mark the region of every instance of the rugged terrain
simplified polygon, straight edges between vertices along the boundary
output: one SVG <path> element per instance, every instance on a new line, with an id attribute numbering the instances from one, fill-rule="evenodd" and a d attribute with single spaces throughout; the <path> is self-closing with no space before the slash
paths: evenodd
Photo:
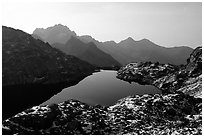
<path id="1" fill-rule="evenodd" d="M 2 87 L 3 111 L 3 118 L 7 118 L 17 113 L 22 111 L 27 108 L 41 103 L 66 87 L 70 86 L 78 82 L 95 71 L 95 67 L 90 64 L 75 57 L 70 55 L 67 55 L 45 43 L 43 41 L 34 39 L 32 36 L 22 31 L 7 27 L 3 26 L 2 29 L 2 81 L 3 89 Z M 13 107 L 11 110 L 7 108 Z"/>
<path id="2" fill-rule="evenodd" d="M 150 63 L 152 62 L 140 63 L 133 63 L 121 68 L 118 72 L 118 78 L 122 79 L 129 82 L 138 82 L 142 84 L 148 84 L 153 85 L 162 90 L 163 94 L 147 95 L 136 95 L 127 97 L 120 100 L 113 106 L 105 107 L 99 105 L 91 106 L 76 100 L 69 100 L 63 103 L 46 106 L 36 106 L 26 110 L 8 119 L 3 121 L 3 134 L 125 134 L 148 135 L 156 134 L 157 135 L 170 135 L 174 134 L 179 135 L 202 135 L 202 100 L 201 95 L 202 89 L 202 48 L 198 46 L 191 54 L 187 61 L 187 65 L 177 66 L 168 64 Z"/>

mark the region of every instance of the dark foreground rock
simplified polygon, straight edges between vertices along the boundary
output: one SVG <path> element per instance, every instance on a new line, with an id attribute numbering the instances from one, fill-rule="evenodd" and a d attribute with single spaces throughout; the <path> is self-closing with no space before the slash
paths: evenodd
<path id="1" fill-rule="evenodd" d="M 202 72 L 201 68 L 202 60 L 201 46 L 200 48 L 195 49 L 188 60 L 186 65 L 180 66 L 175 66 L 168 64 L 168 65 L 156 63 L 142 63 L 130 64 L 122 68 L 118 72 L 118 78 L 131 82 L 138 82 L 144 84 L 150 84 L 155 86 L 162 90 L 163 94 L 147 95 L 136 95 L 127 97 L 120 100 L 114 105 L 108 107 L 104 107 L 99 105 L 91 106 L 76 100 L 69 100 L 65 102 L 48 106 L 36 106 L 26 110 L 6 120 L 4 119 L 2 128 L 3 134 L 84 134 L 116 134 L 155 135 L 202 135 L 202 100 L 201 96 L 202 90 L 201 91 L 202 83 Z"/>

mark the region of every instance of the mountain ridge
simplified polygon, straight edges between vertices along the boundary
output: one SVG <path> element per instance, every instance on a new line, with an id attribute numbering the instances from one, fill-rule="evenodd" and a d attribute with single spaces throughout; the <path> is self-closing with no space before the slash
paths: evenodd
<path id="1" fill-rule="evenodd" d="M 90 63 L 95 66 L 102 68 L 103 67 L 109 67 L 109 68 L 121 66 L 122 65 L 108 54 L 106 52 L 102 51 L 96 47 L 94 51 L 92 47 L 92 49 L 91 51 L 87 51 L 85 50 L 89 50 L 89 42 L 93 42 L 91 41 L 90 41 L 87 43 L 85 43 L 79 39 L 75 32 L 72 31 L 66 26 L 58 24 L 58 25 L 53 26 L 43 30 L 42 34 L 40 34 L 41 32 L 37 29 L 33 32 L 33 36 L 36 38 L 38 38 L 34 35 L 38 35 L 39 38 L 44 39 L 49 42 L 52 46 L 60 50 L 68 55 L 73 55 L 81 59 Z M 66 34 L 62 39 L 63 41 L 60 40 L 60 34 L 64 34 L 65 32 Z M 92 56 L 93 57 L 89 57 L 89 55 L 85 52 L 89 52 Z M 58 38 L 53 38 L 53 36 L 57 37 Z"/>
<path id="2" fill-rule="evenodd" d="M 141 39 L 142 40 L 135 41 L 132 37 L 128 37 L 125 39 L 117 43 L 113 41 L 109 41 L 101 42 L 93 38 L 92 36 L 88 35 L 77 36 L 76 34 L 73 35 L 69 30 L 67 33 L 87 44 L 87 43 L 92 42 L 101 50 L 106 53 L 112 56 L 113 59 L 123 65 L 125 65 L 132 62 L 141 61 L 151 61 L 165 63 L 169 63 L 177 65 L 185 64 L 186 59 L 193 50 L 192 48 L 184 46 L 176 47 L 164 47 L 157 44 L 145 38 Z M 70 38 L 71 37 L 67 37 L 67 42 Z M 176 51 L 178 50 L 176 49 L 182 49 L 180 50 Z M 55 43 L 54 46 L 56 46 Z M 63 50 L 60 48 L 59 48 L 59 49 Z"/>

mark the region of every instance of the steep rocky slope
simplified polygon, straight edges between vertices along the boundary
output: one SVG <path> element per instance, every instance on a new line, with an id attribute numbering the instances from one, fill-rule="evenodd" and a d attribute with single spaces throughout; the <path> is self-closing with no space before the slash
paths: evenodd
<path id="1" fill-rule="evenodd" d="M 156 134 L 157 135 L 202 135 L 202 100 L 201 96 L 202 72 L 201 66 L 202 62 L 202 48 L 198 47 L 193 52 L 188 60 L 186 65 L 182 66 L 174 66 L 169 64 L 149 63 L 151 62 L 130 64 L 122 68 L 118 72 L 118 78 L 131 82 L 138 82 L 144 84 L 150 84 L 160 88 L 163 92 L 162 94 L 148 95 L 136 95 L 127 97 L 120 100 L 113 106 L 103 107 L 99 105 L 91 106 L 76 100 L 69 100 L 65 102 L 48 106 L 36 106 L 26 110 L 8 119 L 3 121 L 3 134 L 125 134 L 148 135 Z"/>
<path id="2" fill-rule="evenodd" d="M 13 115 L 27 108 L 41 103 L 64 88 L 75 84 L 88 75 L 89 75 L 96 69 L 92 65 L 77 58 L 76 57 L 67 55 L 56 49 L 51 47 L 48 43 L 45 43 L 40 40 L 36 40 L 30 35 L 20 30 L 15 30 L 15 29 L 3 26 L 2 29 L 2 81 L 3 89 L 2 87 L 3 111 L 3 118 Z M 11 110 L 7 109 L 14 106 L 16 106 Z"/>

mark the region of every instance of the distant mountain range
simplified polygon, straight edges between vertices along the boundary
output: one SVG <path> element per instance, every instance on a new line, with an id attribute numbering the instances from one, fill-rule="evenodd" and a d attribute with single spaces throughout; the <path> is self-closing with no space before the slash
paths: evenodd
<path id="1" fill-rule="evenodd" d="M 43 40 L 43 41 L 47 42 L 53 46 L 51 47 L 54 47 L 60 50 L 68 55 L 73 55 L 81 59 L 90 63 L 95 66 L 100 67 L 108 67 L 121 66 L 121 64 L 116 61 L 112 56 L 101 50 L 92 42 L 85 43 L 81 41 L 78 37 L 75 32 L 71 31 L 70 30 L 70 29 L 65 26 L 59 24 L 52 27 L 50 27 L 46 29 L 35 29 L 35 31 L 33 33 L 33 37 L 39 39 Z"/>
<path id="2" fill-rule="evenodd" d="M 143 39 L 138 41 L 136 41 L 130 37 L 118 43 L 112 41 L 100 42 L 91 37 L 87 35 L 83 36 L 78 36 L 75 32 L 70 30 L 68 27 L 67 27 L 60 24 L 53 26 L 46 29 L 39 28 L 35 29 L 32 35 L 36 38 L 44 41 L 50 43 L 54 47 L 64 52 L 69 55 L 73 55 L 94 65 L 106 67 L 109 66 L 125 65 L 132 62 L 141 62 L 150 61 L 155 62 L 175 64 L 175 65 L 186 64 L 186 59 L 190 54 L 193 50 L 193 49 L 185 46 L 168 48 L 160 46 L 154 43 L 147 39 Z"/>
<path id="3" fill-rule="evenodd" d="M 52 44 L 52 46 L 58 49 L 59 49 L 64 52 L 68 55 L 73 55 L 96 66 L 101 67 L 108 67 L 121 66 L 121 64 L 116 61 L 113 57 L 99 49 L 93 42 L 85 43 L 76 38 L 77 37 L 71 36 L 65 44 L 57 43 Z"/>
<path id="4" fill-rule="evenodd" d="M 147 39 L 143 39 L 138 41 L 136 41 L 130 37 L 118 43 L 117 43 L 113 41 L 100 42 L 96 40 L 90 36 L 81 36 L 80 39 L 84 42 L 94 42 L 97 46 L 100 49 L 109 54 L 120 63 L 123 65 L 133 62 L 144 62 L 148 61 L 164 63 L 168 63 L 178 65 L 182 64 L 186 64 L 186 60 L 190 54 L 193 50 L 194 49 L 185 46 L 168 48 L 160 46 L 154 43 Z"/>

